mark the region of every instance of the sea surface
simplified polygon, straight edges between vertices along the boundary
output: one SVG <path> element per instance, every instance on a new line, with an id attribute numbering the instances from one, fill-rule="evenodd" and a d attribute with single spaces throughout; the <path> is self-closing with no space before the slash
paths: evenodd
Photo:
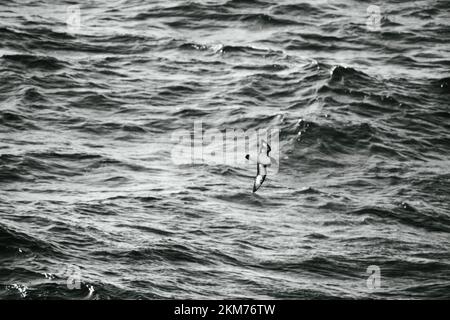
<path id="1" fill-rule="evenodd" d="M 178 1 L 108 0 L 80 1 L 78 21 L 76 1 L 7 0 L 0 3 L 0 299 L 172 299 L 176 298 L 327 299 L 450 299 L 450 2 L 446 0 L 408 1 L 328 1 L 260 0 Z M 178 165 L 171 158 L 175 130 L 193 130 L 194 122 L 200 120 L 205 128 L 254 130 L 279 127 L 279 171 L 268 175 L 260 190 L 252 194 L 255 165 L 237 166 L 209 163 Z"/>

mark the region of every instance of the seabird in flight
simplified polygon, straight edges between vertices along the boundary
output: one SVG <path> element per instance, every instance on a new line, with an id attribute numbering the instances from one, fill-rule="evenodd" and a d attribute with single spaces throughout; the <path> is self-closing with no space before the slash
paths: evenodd
<path id="1" fill-rule="evenodd" d="M 271 166 L 271 158 L 269 155 L 271 148 L 269 144 L 267 142 L 263 140 L 262 143 L 261 149 L 256 159 L 257 171 L 254 181 L 253 189 L 253 193 L 257 191 L 265 180 L 267 173 L 267 166 Z M 250 155 L 248 154 L 245 156 L 247 160 L 250 160 Z"/>

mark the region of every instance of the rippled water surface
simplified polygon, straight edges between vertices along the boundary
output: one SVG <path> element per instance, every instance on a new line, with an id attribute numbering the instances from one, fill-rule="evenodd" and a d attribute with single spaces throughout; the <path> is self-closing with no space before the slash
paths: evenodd
<path id="1" fill-rule="evenodd" d="M 450 4 L 447 0 L 393 1 L 380 5 L 380 29 L 370 27 L 366 1 L 269 1 L 184 1 L 102 0 L 80 2 L 81 27 L 70 31 L 66 23 L 68 1 L 10 0 L 0 3 L 0 298 L 87 298 L 92 299 L 235 298 L 450 298 L 450 160 L 450 88 Z M 192 130 L 194 121 L 201 121 L 205 128 L 259 129 L 274 126 L 281 128 L 279 172 L 269 176 L 257 194 L 252 194 L 254 165 L 236 167 L 218 164 L 178 165 L 171 160 L 172 132 L 181 129 Z M 382 287 L 372 292 L 366 285 L 368 266 L 380 267 Z M 72 277 L 80 280 L 79 289 L 70 287 Z"/>

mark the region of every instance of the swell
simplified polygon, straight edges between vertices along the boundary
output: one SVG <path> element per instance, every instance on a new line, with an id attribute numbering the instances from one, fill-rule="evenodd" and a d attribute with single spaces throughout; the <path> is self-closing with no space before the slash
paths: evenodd
<path id="1" fill-rule="evenodd" d="M 11 229 L 2 223 L 0 226 L 0 252 L 5 255 L 10 256 L 18 255 L 22 252 L 28 253 L 29 252 L 45 254 L 47 255 L 52 254 L 59 254 L 59 249 L 52 244 L 23 232 Z"/>
<path id="2" fill-rule="evenodd" d="M 127 251 L 108 250 L 106 251 L 101 250 L 92 252 L 91 255 L 94 256 L 98 259 L 109 259 L 113 257 L 119 261 L 137 261 L 135 260 L 153 262 L 164 261 L 178 263 L 189 263 L 208 264 L 213 262 L 206 256 L 206 254 L 198 250 L 193 249 L 183 245 L 174 244 L 169 246 L 165 245 L 158 247 L 139 248 Z"/>
<path id="3" fill-rule="evenodd" d="M 247 24 L 257 24 L 263 26 L 286 26 L 298 24 L 297 22 L 289 19 L 276 17 L 276 13 L 272 15 L 264 13 L 240 13 L 227 3 L 224 5 L 205 5 L 197 3 L 191 3 L 168 7 L 137 14 L 133 19 L 137 20 L 160 19 L 165 18 L 178 18 L 179 20 L 167 23 L 169 26 L 176 27 L 197 28 L 191 24 L 186 24 L 184 19 L 193 19 L 206 22 L 213 21 L 216 23 L 226 22 L 224 23 L 237 22 L 241 22 Z"/>
<path id="4" fill-rule="evenodd" d="M 17 54 L 7 55 L 9 54 L 1 56 L 5 62 L 10 63 L 10 67 L 15 66 L 20 66 L 21 68 L 26 70 L 31 69 L 40 69 L 48 71 L 53 71 L 61 69 L 68 65 L 64 62 L 53 57 L 47 56 L 42 56 L 26 54 Z"/>
<path id="5" fill-rule="evenodd" d="M 113 54 L 141 54 L 149 51 L 156 46 L 155 38 L 127 34 L 126 36 L 121 35 L 103 36 L 84 36 L 80 37 L 66 32 L 57 32 L 45 27 L 21 28 L 14 29 L 6 27 L 0 29 L 3 33 L 0 32 L 0 39 L 3 40 L 2 47 L 21 52 L 31 52 L 37 48 L 44 50 L 56 52 L 61 51 L 95 53 L 102 54 L 106 52 Z M 41 68 L 47 70 L 56 70 L 63 67 L 62 63 L 54 58 L 48 57 L 41 57 L 30 54 L 16 54 L 7 56 L 8 61 L 21 63 L 32 68 Z"/>
<path id="6" fill-rule="evenodd" d="M 384 208 L 368 207 L 349 212 L 352 215 L 369 215 L 379 217 L 383 222 L 387 223 L 391 220 L 417 228 L 422 228 L 428 231 L 445 232 L 450 232 L 450 217 L 444 213 L 438 213 L 433 211 L 423 210 L 418 210 L 405 202 L 403 202 L 397 207 L 391 210 L 388 210 Z"/>
<path id="7" fill-rule="evenodd" d="M 42 181 L 56 179 L 56 180 L 65 177 L 83 176 L 97 169 L 108 168 L 120 168 L 132 171 L 140 172 L 144 171 L 149 172 L 156 172 L 156 169 L 151 169 L 139 164 L 128 161 L 123 161 L 97 154 L 69 152 L 59 152 L 51 151 L 49 152 L 31 152 L 21 155 L 8 154 L 6 153 L 0 155 L 0 171 L 1 183 L 6 184 L 13 182 Z"/>

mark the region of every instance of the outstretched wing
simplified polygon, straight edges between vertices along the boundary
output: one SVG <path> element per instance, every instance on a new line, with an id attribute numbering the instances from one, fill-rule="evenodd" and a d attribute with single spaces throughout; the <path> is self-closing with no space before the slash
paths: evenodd
<path id="1" fill-rule="evenodd" d="M 267 173 L 266 166 L 261 164 L 257 164 L 257 174 L 254 181 L 253 192 L 253 193 L 257 191 L 260 187 L 264 181 Z"/>

